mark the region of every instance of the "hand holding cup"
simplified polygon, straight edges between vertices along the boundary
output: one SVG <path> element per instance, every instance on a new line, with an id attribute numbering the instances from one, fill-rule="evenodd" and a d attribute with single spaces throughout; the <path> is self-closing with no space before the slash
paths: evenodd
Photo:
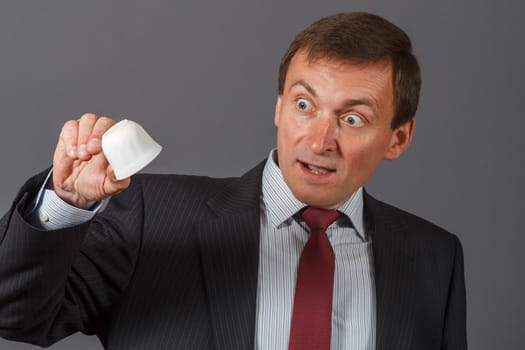
<path id="1" fill-rule="evenodd" d="M 83 115 L 80 119 L 67 121 L 62 129 L 54 155 L 53 168 L 52 187 L 59 197 L 70 204 L 80 208 L 88 208 L 93 202 L 102 200 L 120 192 L 128 187 L 130 183 L 130 176 L 151 161 L 160 151 L 160 146 L 153 141 L 138 124 L 126 120 L 116 124 L 114 120 L 108 117 L 100 117 L 89 113 Z M 138 161 L 138 154 L 147 154 Z M 109 159 L 103 153 L 103 144 Z M 146 142 L 139 142 L 147 138 L 151 139 Z M 143 145 L 150 145 L 149 149 Z M 116 129 L 110 130 L 114 125 Z"/>

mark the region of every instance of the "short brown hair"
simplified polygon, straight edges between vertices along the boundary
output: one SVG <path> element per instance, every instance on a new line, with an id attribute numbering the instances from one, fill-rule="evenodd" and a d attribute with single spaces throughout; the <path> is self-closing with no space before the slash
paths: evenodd
<path id="1" fill-rule="evenodd" d="M 361 12 L 344 13 L 322 18 L 309 26 L 297 35 L 282 58 L 279 69 L 278 86 L 278 94 L 282 95 L 289 64 L 296 53 L 300 50 L 306 50 L 310 60 L 326 57 L 348 60 L 355 64 L 371 63 L 386 60 L 390 61 L 392 65 L 392 80 L 394 84 L 395 115 L 393 117 L 391 127 L 395 129 L 414 117 L 417 109 L 421 84 L 421 75 L 419 65 L 412 51 L 411 40 L 405 32 L 384 18 L 373 14 Z"/>

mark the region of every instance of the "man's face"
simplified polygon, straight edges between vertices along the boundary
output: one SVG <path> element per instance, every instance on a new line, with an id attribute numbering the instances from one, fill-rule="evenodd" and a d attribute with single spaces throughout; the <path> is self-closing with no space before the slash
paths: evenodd
<path id="1" fill-rule="evenodd" d="M 309 205 L 321 208 L 335 208 L 342 204 L 354 191 L 365 183 L 383 159 L 395 159 L 404 151 L 410 142 L 415 121 L 411 121 L 394 130 L 390 126 L 395 113 L 391 64 L 386 62 L 356 65 L 340 60 L 324 58 L 309 62 L 306 51 L 299 51 L 290 63 L 282 95 L 278 97 L 275 116 L 275 124 L 278 128 L 277 143 L 279 165 L 286 183 L 299 200 Z"/>

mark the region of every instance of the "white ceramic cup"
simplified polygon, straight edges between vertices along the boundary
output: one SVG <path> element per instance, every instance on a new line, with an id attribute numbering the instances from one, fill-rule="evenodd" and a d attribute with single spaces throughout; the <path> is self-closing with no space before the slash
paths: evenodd
<path id="1" fill-rule="evenodd" d="M 155 142 L 142 126 L 135 122 L 130 120 L 124 119 L 114 125 L 103 134 L 102 141 L 102 149 L 105 156 L 113 168 L 117 180 L 121 180 L 130 176 L 139 171 L 152 161 L 161 152 L 162 148 L 156 141 Z"/>

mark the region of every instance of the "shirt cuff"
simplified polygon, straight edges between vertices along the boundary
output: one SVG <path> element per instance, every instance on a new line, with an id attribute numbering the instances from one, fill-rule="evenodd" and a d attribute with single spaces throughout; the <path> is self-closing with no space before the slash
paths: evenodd
<path id="1" fill-rule="evenodd" d="M 32 225 L 45 230 L 54 230 L 66 228 L 84 223 L 92 219 L 98 212 L 103 210 L 109 201 L 109 198 L 95 203 L 89 210 L 78 208 L 67 203 L 60 198 L 53 190 L 45 188 L 52 171 L 47 178 L 37 196 L 34 209 L 29 214 L 27 219 Z"/>

